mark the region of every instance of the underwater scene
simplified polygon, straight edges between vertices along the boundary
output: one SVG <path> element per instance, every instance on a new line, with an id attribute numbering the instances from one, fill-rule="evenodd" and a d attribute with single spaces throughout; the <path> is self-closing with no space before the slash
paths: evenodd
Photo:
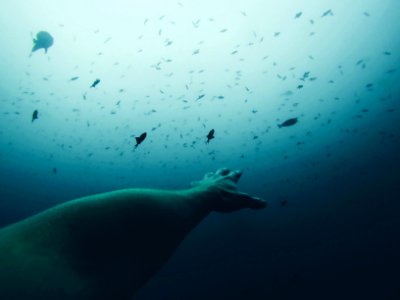
<path id="1" fill-rule="evenodd" d="M 0 4 L 0 116 L 0 227 L 4 228 L 72 199 L 127 188 L 183 190 L 208 173 L 223 168 L 243 171 L 238 187 L 241 192 L 264 199 L 268 206 L 259 210 L 243 209 L 229 214 L 212 212 L 193 228 L 162 266 L 131 299 L 143 300 L 158 299 L 400 299 L 400 0 L 279 0 L 228 1 L 218 0 L 141 1 L 137 0 L 92 1 L 2 0 Z M 147 222 L 152 229 L 158 225 L 158 219 Z M 143 237 L 153 232 L 142 226 Z"/>

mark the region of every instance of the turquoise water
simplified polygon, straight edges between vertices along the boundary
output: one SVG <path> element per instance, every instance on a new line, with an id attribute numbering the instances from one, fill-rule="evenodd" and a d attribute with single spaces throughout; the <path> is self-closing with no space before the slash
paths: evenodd
<path id="1" fill-rule="evenodd" d="M 0 2 L 1 49 L 0 54 L 0 177 L 0 225 L 4 226 L 64 201 L 88 194 L 128 187 L 184 188 L 207 172 L 223 166 L 245 170 L 240 187 L 245 191 L 267 199 L 270 207 L 262 212 L 242 212 L 232 215 L 212 215 L 187 239 L 171 261 L 136 299 L 258 299 L 317 295 L 345 299 L 359 295 L 391 299 L 400 293 L 396 288 L 399 243 L 399 176 L 400 2 L 395 0 L 314 1 L 111 1 L 5 1 Z M 46 30 L 55 40 L 47 52 L 41 49 L 31 53 L 35 35 Z M 291 126 L 277 127 L 292 117 L 299 121 Z M 145 132 L 147 137 L 136 149 L 136 138 Z M 207 135 L 213 128 L 216 136 L 207 143 Z M 101 82 L 91 88 L 97 78 Z M 37 119 L 31 120 L 36 109 Z"/>

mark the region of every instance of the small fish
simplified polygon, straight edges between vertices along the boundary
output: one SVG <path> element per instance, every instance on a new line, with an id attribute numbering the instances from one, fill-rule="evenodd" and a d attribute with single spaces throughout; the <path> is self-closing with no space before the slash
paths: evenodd
<path id="1" fill-rule="evenodd" d="M 201 94 L 201 96 L 200 94 L 196 100 L 198 100 L 202 99 L 205 95 L 206 94 Z"/>
<path id="2" fill-rule="evenodd" d="M 293 118 L 289 119 L 278 125 L 279 128 L 284 127 L 292 126 L 296 124 L 298 121 L 298 119 L 296 118 Z"/>
<path id="3" fill-rule="evenodd" d="M 38 110 L 34 110 L 33 114 L 32 115 L 32 122 L 37 119 L 38 119 Z"/>
<path id="4" fill-rule="evenodd" d="M 194 28 L 198 28 L 200 20 L 199 18 L 197 21 L 192 21 L 192 24 Z"/>
<path id="5" fill-rule="evenodd" d="M 206 137 L 207 137 L 207 139 L 206 143 L 209 143 L 210 140 L 214 138 L 214 132 L 215 132 L 213 128 L 211 131 L 210 129 L 210 131 Z"/>
<path id="6" fill-rule="evenodd" d="M 307 73 L 306 71 L 300 79 L 301 80 L 303 81 L 309 77 L 310 73 L 308 70 Z"/>
<path id="7" fill-rule="evenodd" d="M 69 81 L 74 81 L 80 78 L 77 76 L 70 78 Z"/>
<path id="8" fill-rule="evenodd" d="M 136 142 L 135 149 L 144 141 L 147 135 L 147 133 L 145 132 L 143 133 L 138 137 L 134 138 L 136 139 Z"/>
<path id="9" fill-rule="evenodd" d="M 92 85 L 89 87 L 94 88 L 100 83 L 100 79 L 96 79 L 92 84 Z"/>
<path id="10" fill-rule="evenodd" d="M 320 17 L 333 16 L 333 13 L 331 9 L 330 9 L 326 11 L 322 14 L 322 16 Z"/>
<path id="11" fill-rule="evenodd" d="M 295 16 L 295 19 L 297 19 L 301 17 L 302 16 L 302 12 L 298 12 Z"/>
<path id="12" fill-rule="evenodd" d="M 391 74 L 395 73 L 397 69 L 388 69 L 390 70 L 386 71 L 386 74 Z"/>

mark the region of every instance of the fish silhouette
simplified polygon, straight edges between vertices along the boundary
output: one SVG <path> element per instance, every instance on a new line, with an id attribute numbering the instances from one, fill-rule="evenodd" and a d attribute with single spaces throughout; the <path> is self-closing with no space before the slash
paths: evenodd
<path id="1" fill-rule="evenodd" d="M 96 79 L 92 84 L 90 87 L 92 88 L 96 87 L 96 85 L 100 83 L 100 79 Z"/>
<path id="2" fill-rule="evenodd" d="M 36 38 L 37 39 L 33 39 L 34 47 L 33 45 L 32 52 L 34 52 L 40 49 L 44 49 L 46 54 L 48 49 L 48 48 L 52 46 L 54 42 L 54 41 L 53 37 L 47 32 L 45 31 L 41 31 L 37 33 Z"/>
<path id="3" fill-rule="evenodd" d="M 34 110 L 33 114 L 32 115 L 32 122 L 37 119 L 38 119 L 38 110 Z"/>
<path id="4" fill-rule="evenodd" d="M 210 140 L 214 138 L 214 132 L 215 132 L 213 128 L 212 131 L 211 129 L 207 136 L 207 142 L 205 143 L 209 143 Z"/>
<path id="5" fill-rule="evenodd" d="M 138 137 L 134 138 L 136 139 L 136 142 L 135 149 L 144 141 L 147 135 L 147 133 L 145 132 L 143 133 Z"/>
<path id="6" fill-rule="evenodd" d="M 298 121 L 298 119 L 296 118 L 293 118 L 289 119 L 278 125 L 279 128 L 284 127 L 292 126 L 296 124 Z"/>

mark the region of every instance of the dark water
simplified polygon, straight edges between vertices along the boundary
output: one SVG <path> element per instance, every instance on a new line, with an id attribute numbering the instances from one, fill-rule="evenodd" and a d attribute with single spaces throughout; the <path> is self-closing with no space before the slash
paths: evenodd
<path id="1" fill-rule="evenodd" d="M 223 166 L 245 170 L 239 187 L 246 192 L 265 198 L 269 205 L 264 211 L 241 211 L 230 215 L 212 214 L 189 235 L 165 267 L 140 291 L 136 299 L 400 299 L 400 161 L 399 157 L 400 143 L 400 1 L 306 1 L 297 4 L 290 1 L 237 1 L 232 4 L 224 1 L 167 1 L 163 2 L 117 1 L 92 5 L 71 1 L 44 1 L 3 1 L 0 5 L 1 26 L 0 79 L 0 226 L 8 225 L 52 206 L 77 197 L 127 187 L 183 188 L 207 172 Z M 40 49 L 29 58 L 33 37 L 41 29 L 53 34 L 54 42 L 46 54 Z M 134 151 L 135 137 L 147 131 L 147 138 Z M 290 117 L 299 119 L 293 126 L 277 128 Z M 215 128 L 215 138 L 206 144 L 206 134 Z M 96 78 L 102 79 L 96 87 L 89 88 Z M 33 111 L 38 109 L 38 118 L 32 122 Z"/>

